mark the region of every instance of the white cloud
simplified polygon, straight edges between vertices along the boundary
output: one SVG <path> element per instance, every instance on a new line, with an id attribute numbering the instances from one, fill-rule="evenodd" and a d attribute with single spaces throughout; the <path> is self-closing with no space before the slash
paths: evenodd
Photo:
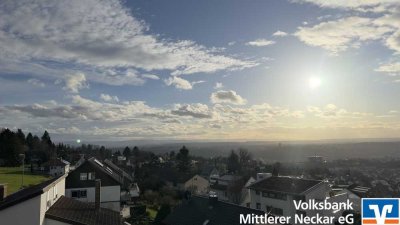
<path id="1" fill-rule="evenodd" d="M 330 1 L 322 0 L 293 0 L 293 2 L 307 3 L 311 3 L 319 6 L 325 8 L 337 8 L 354 10 L 359 11 L 363 11 L 382 12 L 390 10 L 391 7 L 400 5 L 399 1 L 397 0 L 328 0 Z"/>
<path id="2" fill-rule="evenodd" d="M 31 78 L 33 79 L 29 79 L 28 82 L 29 83 L 37 87 L 45 87 L 45 83 L 39 80 L 40 79 Z"/>
<path id="3" fill-rule="evenodd" d="M 371 115 L 372 114 L 360 112 L 351 112 L 347 110 L 342 108 L 338 108 L 336 105 L 332 104 L 327 104 L 327 105 L 321 108 L 320 107 L 310 106 L 307 107 L 307 111 L 317 117 L 330 119 L 347 118 L 359 118 Z"/>
<path id="4" fill-rule="evenodd" d="M 400 30 L 397 31 L 393 35 L 389 36 L 386 40 L 386 46 L 387 46 L 391 49 L 396 51 L 399 55 L 400 53 Z M 399 19 L 400 21 L 400 18 Z M 399 28 L 400 29 L 400 26 Z"/>
<path id="5" fill-rule="evenodd" d="M 100 96 L 100 100 L 101 99 L 107 102 L 114 102 L 112 101 L 116 102 L 119 102 L 119 98 L 116 96 L 112 96 L 107 94 L 103 94 L 103 92 Z"/>
<path id="6" fill-rule="evenodd" d="M 232 46 L 236 44 L 236 42 L 234 41 L 232 41 L 227 43 L 229 44 L 227 45 Z"/>
<path id="7" fill-rule="evenodd" d="M 288 34 L 288 33 L 278 30 L 279 31 L 277 31 L 271 35 L 275 36 L 282 37 L 289 35 Z"/>
<path id="8" fill-rule="evenodd" d="M 160 79 L 157 75 L 151 74 L 143 74 L 142 77 L 153 80 L 159 80 Z"/>
<path id="9" fill-rule="evenodd" d="M 174 86 L 178 89 L 189 90 L 193 88 L 193 85 L 187 80 L 181 78 L 177 76 L 172 76 L 169 78 L 164 80 L 165 84 L 169 86 L 173 85 Z"/>
<path id="10" fill-rule="evenodd" d="M 79 91 L 80 90 L 84 88 L 88 88 L 88 86 L 86 82 L 86 78 L 84 74 L 82 73 L 75 73 L 77 74 L 72 74 L 66 75 L 65 82 L 65 87 L 64 85 L 63 89 L 69 91 L 73 93 L 78 93 Z"/>
<path id="11" fill-rule="evenodd" d="M 83 2 L 79 0 L 61 1 L 62 2 L 47 0 L 40 1 L 28 0 L 6 1 L 0 5 L 0 63 L 7 65 L 8 70 L 31 70 L 42 71 L 56 69 L 52 66 L 71 68 L 71 64 L 86 74 L 88 79 L 94 79 L 98 82 L 112 82 L 113 86 L 132 82 L 132 77 L 124 78 L 130 74 L 119 73 L 114 77 L 103 76 L 95 77 L 97 70 L 101 70 L 121 68 L 128 69 L 138 69 L 147 71 L 158 70 L 168 70 L 175 74 L 210 73 L 220 70 L 239 70 L 257 65 L 257 63 L 226 56 L 218 50 L 206 47 L 187 40 L 172 40 L 160 39 L 157 34 L 151 34 L 146 23 L 135 18 L 131 11 L 118 0 L 106 0 L 102 1 L 88 0 Z M 50 61 L 58 62 L 52 65 L 46 64 Z M 117 81 L 120 77 L 123 81 Z M 95 71 L 91 75 L 90 71 Z"/>
<path id="12" fill-rule="evenodd" d="M 17 127 L 32 131 L 42 132 L 42 129 L 47 129 L 52 133 L 63 134 L 63 141 L 70 134 L 79 134 L 80 138 L 90 140 L 117 140 L 121 138 L 133 139 L 138 138 L 166 138 L 170 139 L 179 138 L 204 139 L 217 137 L 223 139 L 268 138 L 271 133 L 285 128 L 285 132 L 297 130 L 301 133 L 316 129 L 325 129 L 330 130 L 338 128 L 346 130 L 356 127 L 363 131 L 373 129 L 388 129 L 392 131 L 400 129 L 400 124 L 368 113 L 355 112 L 343 109 L 331 104 L 322 107 L 310 106 L 307 110 L 301 109 L 292 110 L 288 108 L 270 105 L 266 103 L 246 106 L 236 106 L 228 104 L 215 104 L 211 107 L 205 104 L 198 103 L 186 104 L 177 104 L 163 108 L 151 107 L 142 101 L 110 102 L 96 101 L 77 95 L 70 97 L 71 103 L 67 104 L 60 104 L 56 102 L 26 105 L 0 105 L 0 123 L 7 127 Z M 269 130 L 268 136 L 258 136 L 263 133 L 262 131 Z M 394 110 L 387 115 L 396 115 Z M 240 134 L 234 135 L 239 130 Z"/>
<path id="13" fill-rule="evenodd" d="M 348 17 L 342 19 L 320 23 L 312 27 L 300 27 L 298 31 L 294 35 L 298 37 L 302 41 L 308 45 L 320 47 L 330 51 L 332 54 L 336 54 L 349 48 L 358 48 L 363 42 L 382 39 L 386 33 L 393 32 L 393 28 L 386 26 L 382 26 L 374 24 L 374 19 L 358 17 Z"/>
<path id="14" fill-rule="evenodd" d="M 400 64 L 399 62 L 395 62 L 393 63 L 383 64 L 378 67 L 375 71 L 380 72 L 388 73 L 390 75 L 395 76 L 400 75 Z"/>
<path id="15" fill-rule="evenodd" d="M 188 116 L 196 118 L 204 119 L 205 118 L 212 118 L 213 114 L 211 110 L 207 105 L 199 103 L 195 103 L 197 104 L 177 104 L 175 105 L 175 109 L 171 110 L 171 112 L 173 115 L 184 116 Z"/>
<path id="16" fill-rule="evenodd" d="M 261 47 L 267 46 L 275 44 L 275 41 L 273 41 L 265 39 L 257 39 L 253 41 L 251 41 L 246 43 L 246 45 L 252 46 Z"/>
<path id="17" fill-rule="evenodd" d="M 212 103 L 227 103 L 237 105 L 241 105 L 246 104 L 247 100 L 243 98 L 234 91 L 230 90 L 229 91 L 225 91 L 221 90 L 213 93 L 212 94 L 210 98 Z"/>
<path id="18" fill-rule="evenodd" d="M 221 89 L 225 86 L 220 82 L 216 82 L 215 87 L 214 85 L 214 89 Z"/>

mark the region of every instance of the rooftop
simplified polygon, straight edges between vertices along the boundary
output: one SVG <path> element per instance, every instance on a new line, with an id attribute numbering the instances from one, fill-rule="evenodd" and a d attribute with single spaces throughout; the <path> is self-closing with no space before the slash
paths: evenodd
<path id="1" fill-rule="evenodd" d="M 118 183 L 123 184 L 123 181 L 118 172 L 117 172 L 113 169 L 109 167 L 110 166 L 104 164 L 95 158 L 93 157 L 87 160 L 91 165 L 92 165 L 98 168 L 104 172 L 108 175 L 113 179 L 118 182 Z"/>
<path id="2" fill-rule="evenodd" d="M 173 212 L 163 221 L 163 224 L 170 225 L 205 225 L 203 224 L 212 225 L 233 225 L 240 224 L 240 214 L 251 214 L 264 215 L 263 211 L 253 209 L 244 207 L 226 202 L 216 201 L 212 203 L 208 197 L 194 196 L 188 200 L 175 208 Z"/>
<path id="3" fill-rule="evenodd" d="M 93 203 L 87 203 L 61 196 L 57 201 L 46 213 L 45 217 L 51 219 L 67 223 L 79 225 L 123 225 L 123 220 L 119 213 L 105 208 L 100 208 L 100 210 L 96 210 Z"/>
<path id="4" fill-rule="evenodd" d="M 49 162 L 44 163 L 44 165 L 53 166 L 63 166 L 70 165 L 70 163 L 68 161 L 64 160 L 61 158 L 53 158 L 48 161 Z"/>
<path id="5" fill-rule="evenodd" d="M 286 193 L 293 194 L 301 194 L 313 187 L 323 182 L 324 181 L 318 180 L 314 180 L 304 179 L 289 177 L 274 177 L 274 176 L 259 181 L 254 183 L 248 187 L 251 189 L 262 191 L 270 191 Z"/>
<path id="6" fill-rule="evenodd" d="M 46 191 L 51 187 L 53 183 L 56 183 L 65 178 L 66 175 L 62 175 L 64 176 L 57 177 L 46 181 L 36 185 L 23 189 L 12 194 L 3 199 L 3 201 L 0 201 L 0 210 L 2 210 L 9 207 L 17 204 L 35 197 L 42 194 Z"/>

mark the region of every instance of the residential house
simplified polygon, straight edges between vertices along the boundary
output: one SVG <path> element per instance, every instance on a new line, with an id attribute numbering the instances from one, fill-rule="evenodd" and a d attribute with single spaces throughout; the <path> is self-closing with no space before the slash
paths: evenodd
<path id="1" fill-rule="evenodd" d="M 100 179 L 102 184 L 100 192 L 101 196 L 101 207 L 107 208 L 119 212 L 121 208 L 121 190 L 124 185 L 123 178 L 115 171 L 111 168 L 105 164 L 94 158 L 88 159 L 73 171 L 71 171 L 66 179 L 66 196 L 84 202 L 95 202 L 95 180 Z"/>
<path id="2" fill-rule="evenodd" d="M 213 168 L 209 174 L 209 180 L 210 184 L 214 184 L 218 179 L 220 176 L 220 172 L 217 170 L 219 169 Z"/>
<path id="3" fill-rule="evenodd" d="M 210 185 L 210 191 L 214 192 L 218 197 L 220 201 L 229 201 L 229 196 L 228 194 L 230 185 L 234 184 L 235 182 L 241 178 L 240 176 L 230 175 L 223 175 L 223 176 L 213 179 Z"/>
<path id="4" fill-rule="evenodd" d="M 189 197 L 186 199 L 178 206 L 163 220 L 162 224 L 165 225 L 224 225 L 240 225 L 240 214 L 247 215 L 245 214 L 253 215 L 264 215 L 264 211 L 243 207 L 238 205 L 227 203 L 228 202 L 219 201 L 217 195 L 210 195 L 209 197 L 195 196 Z"/>
<path id="5" fill-rule="evenodd" d="M 133 201 L 139 197 L 140 195 L 140 190 L 137 184 L 138 183 L 134 183 L 133 173 L 132 172 L 132 176 L 120 167 L 116 165 L 111 161 L 105 158 L 104 163 L 105 165 L 110 167 L 119 177 L 119 179 L 122 183 L 123 184 L 121 190 L 121 200 L 126 201 Z"/>
<path id="6" fill-rule="evenodd" d="M 232 175 L 224 175 L 215 180 L 215 183 L 210 185 L 210 191 L 216 194 L 220 200 L 248 207 L 250 207 L 250 192 L 248 188 L 251 184 L 255 182 L 255 178 L 249 177 L 250 178 L 240 176 Z"/>
<path id="7" fill-rule="evenodd" d="M 209 190 L 209 181 L 201 176 L 197 175 L 195 175 L 184 183 L 184 189 L 187 190 L 188 190 L 195 194 L 200 195 L 204 195 L 208 194 Z"/>
<path id="8" fill-rule="evenodd" d="M 359 186 L 354 184 L 352 185 L 336 185 L 332 186 L 329 199 L 332 201 L 340 202 L 348 199 L 351 203 L 352 201 L 354 211 L 359 212 L 361 211 L 361 199 L 371 197 L 369 192 L 371 188 Z"/>
<path id="9" fill-rule="evenodd" d="M 120 180 L 124 183 L 125 186 L 129 186 L 134 180 L 133 176 L 128 173 L 120 167 L 114 164 L 111 160 L 105 159 L 104 162 L 104 164 L 112 169 L 118 175 Z"/>
<path id="10" fill-rule="evenodd" d="M 60 176 L 64 174 L 67 174 L 70 170 L 70 164 L 68 161 L 64 160 L 61 158 L 54 158 L 52 159 L 51 159 L 47 162 L 44 164 L 46 172 L 47 170 L 48 172 L 48 174 L 55 177 Z"/>
<path id="11" fill-rule="evenodd" d="M 5 192 L 4 184 L 1 189 L 3 199 L 0 199 L 0 220 L 2 225 L 24 225 L 28 224 L 37 225 L 41 225 L 45 224 L 45 215 L 47 211 L 65 192 L 65 179 L 66 175 L 51 179 L 37 185 L 20 190 L 8 196 Z"/>
<path id="12" fill-rule="evenodd" d="M 98 195 L 97 204 L 84 203 L 64 196 L 65 190 L 65 175 L 59 177 L 51 179 L 40 184 L 26 188 L 10 195 L 6 196 L 6 189 L 4 185 L 0 185 L 0 221 L 2 225 L 77 225 L 123 225 L 123 220 L 119 213 L 108 209 L 100 209 L 100 195 Z M 97 183 L 98 191 L 100 188 L 100 182 Z"/>
<path id="13" fill-rule="evenodd" d="M 250 192 L 250 207 L 255 209 L 262 210 L 273 215 L 282 216 L 291 216 L 293 219 L 296 213 L 306 214 L 308 217 L 313 215 L 317 212 L 311 211 L 296 211 L 293 200 L 300 200 L 307 201 L 310 199 L 314 199 L 318 201 L 324 200 L 329 192 L 329 187 L 325 182 L 318 180 L 301 179 L 292 177 L 273 176 L 268 178 L 258 181 L 249 186 Z"/>
<path id="14" fill-rule="evenodd" d="M 242 189 L 242 194 L 243 196 L 241 201 L 241 205 L 246 207 L 250 207 L 251 205 L 251 199 L 249 186 L 250 187 L 253 183 L 257 182 L 255 181 L 257 180 L 252 177 L 250 177 L 245 184 Z"/>

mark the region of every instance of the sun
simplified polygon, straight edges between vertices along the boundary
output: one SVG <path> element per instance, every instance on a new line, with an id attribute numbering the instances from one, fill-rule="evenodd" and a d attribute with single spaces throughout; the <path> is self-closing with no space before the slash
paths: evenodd
<path id="1" fill-rule="evenodd" d="M 318 77 L 310 77 L 309 80 L 309 87 L 312 89 L 316 89 L 316 88 L 320 87 L 321 83 L 321 79 Z"/>

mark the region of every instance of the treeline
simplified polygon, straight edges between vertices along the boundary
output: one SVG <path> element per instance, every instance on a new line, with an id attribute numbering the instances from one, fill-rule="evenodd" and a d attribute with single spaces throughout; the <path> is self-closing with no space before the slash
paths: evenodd
<path id="1" fill-rule="evenodd" d="M 71 162 L 78 161 L 82 154 L 89 156 L 94 156 L 98 158 L 103 159 L 111 157 L 112 151 L 102 146 L 86 145 L 84 144 L 78 147 L 75 147 L 61 143 L 56 145 L 51 139 L 50 134 L 46 131 L 44 131 L 43 135 L 40 137 L 31 133 L 25 134 L 20 128 L 15 132 L 9 129 L 2 129 L 0 132 L 0 166 L 19 166 L 22 162 L 20 154 L 25 154 L 25 163 L 36 164 L 40 167 L 45 162 L 52 158 L 61 157 Z"/>
<path id="2" fill-rule="evenodd" d="M 54 144 L 51 140 L 49 133 L 46 130 L 40 138 L 37 136 L 30 133 L 25 136 L 21 129 L 18 129 L 16 133 L 8 129 L 3 129 L 0 133 L 0 158 L 3 160 L 2 164 L 6 166 L 17 166 L 21 164 L 21 159 L 20 154 L 25 154 L 25 159 L 30 161 L 35 155 L 39 160 L 46 161 L 54 154 L 56 148 Z"/>

